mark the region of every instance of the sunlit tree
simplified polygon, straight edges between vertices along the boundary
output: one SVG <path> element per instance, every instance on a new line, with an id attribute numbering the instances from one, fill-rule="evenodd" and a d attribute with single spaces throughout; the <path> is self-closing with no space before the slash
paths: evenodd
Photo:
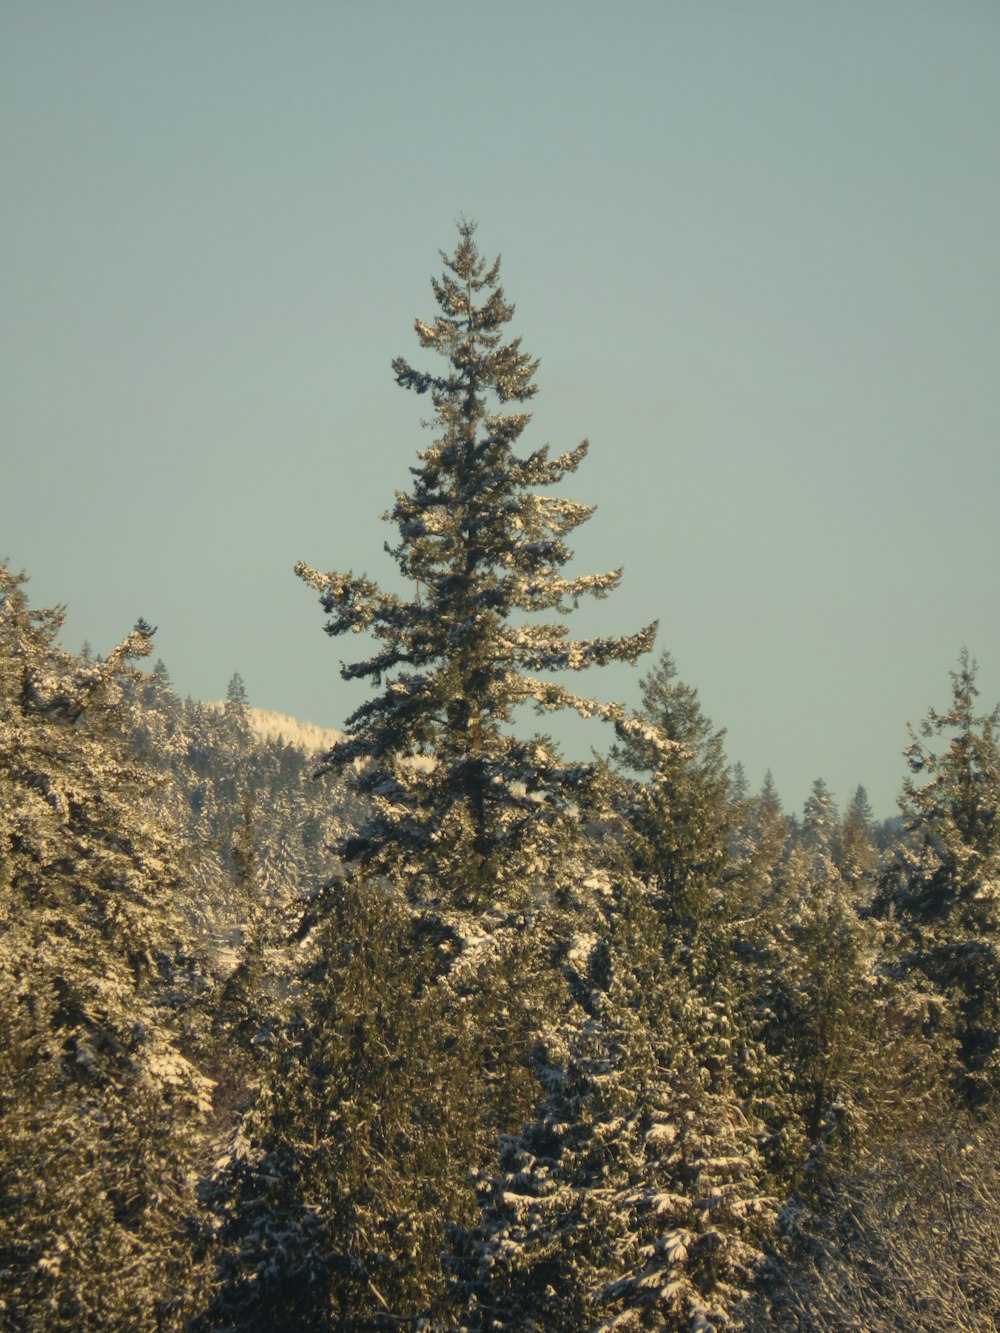
<path id="1" fill-rule="evenodd" d="M 902 929 L 903 964 L 912 975 L 925 978 L 944 1002 L 938 1011 L 940 1026 L 958 1037 L 968 1090 L 976 1097 L 1000 1090 L 1000 735 L 1000 704 L 988 713 L 977 713 L 976 664 L 963 648 L 957 670 L 951 673 L 952 701 L 942 713 L 930 708 L 905 751 L 910 770 L 900 801 L 906 836 L 886 873 L 879 897 L 880 910 L 894 914 Z"/>
<path id="2" fill-rule="evenodd" d="M 191 962 L 190 941 L 178 907 L 181 871 L 177 845 L 150 812 L 151 775 L 131 754 L 122 686 L 151 648 L 151 629 L 142 623 L 103 661 L 73 656 L 58 645 L 62 609 L 35 611 L 26 602 L 22 580 L 0 565 L 0 1041 L 0 1324 L 13 1329 L 80 1330 L 146 1330 L 182 1327 L 192 1292 L 194 1185 L 211 1089 L 183 1047 L 179 1008 Z"/>
<path id="3" fill-rule="evenodd" d="M 632 636 L 573 640 L 561 618 L 584 596 L 604 597 L 617 587 L 622 572 L 568 576 L 561 572 L 572 556 L 567 538 L 593 511 L 586 505 L 542 493 L 581 465 L 587 444 L 550 459 L 547 446 L 519 456 L 514 449 L 531 416 L 522 406 L 534 398 L 537 362 L 503 334 L 515 311 L 498 282 L 499 260 L 488 265 L 475 245 L 473 224 L 461 222 L 457 247 L 432 285 L 439 311 L 432 322 L 415 321 L 419 343 L 445 362 L 437 373 L 415 369 L 401 357 L 392 364 L 398 385 L 431 398 L 436 435 L 412 470 L 413 482 L 385 516 L 397 528 L 397 542 L 387 548 L 399 567 L 405 591 L 393 594 L 352 573 L 322 574 L 300 564 L 296 572 L 320 592 L 330 635 L 369 630 L 380 645 L 371 657 L 342 667 L 345 679 L 367 679 L 379 691 L 348 718 L 346 736 L 323 761 L 327 770 L 342 771 L 361 761 L 353 782 L 373 803 L 372 818 L 339 848 L 344 861 L 385 873 L 407 869 L 411 888 L 475 906 L 522 891 L 551 871 L 565 815 L 593 771 L 589 764 L 565 764 L 548 738 L 516 739 L 508 725 L 525 702 L 545 711 L 570 707 L 585 715 L 619 716 L 619 711 L 573 694 L 544 674 L 633 659 L 652 645 L 655 625 Z"/>

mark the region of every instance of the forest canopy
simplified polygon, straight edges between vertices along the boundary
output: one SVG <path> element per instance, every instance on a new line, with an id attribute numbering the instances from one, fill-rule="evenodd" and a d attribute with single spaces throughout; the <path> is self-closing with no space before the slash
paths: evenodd
<path id="1" fill-rule="evenodd" d="M 570 536 L 593 512 L 562 494 L 588 449 L 523 448 L 539 365 L 506 330 L 515 310 L 467 221 L 431 289 L 436 311 L 413 326 L 427 368 L 396 358 L 394 381 L 430 405 L 432 436 L 388 510 L 396 585 L 298 564 L 296 573 L 318 593 L 330 637 L 361 633 L 371 653 L 340 668 L 369 694 L 318 754 L 264 726 L 237 672 L 221 705 L 180 700 L 143 620 L 103 657 L 62 645 L 63 609 L 33 609 L 24 576 L 0 567 L 0 1323 L 15 1330 L 559 1330 L 992 1329 L 1000 1306 L 1000 1186 L 997 1093 L 1000 1086 L 1000 707 L 980 709 L 975 660 L 962 649 L 945 699 L 906 736 L 899 819 L 878 824 L 860 786 L 842 809 L 818 778 L 799 817 L 785 811 L 770 776 L 755 793 L 666 647 L 654 658 L 655 623 L 625 635 L 573 638 L 568 624 L 581 599 L 612 596 L 624 573 L 573 574 Z M 633 710 L 565 684 L 587 669 L 641 661 L 640 704 Z M 569 758 L 539 725 L 563 708 L 606 724 L 604 752 Z"/>

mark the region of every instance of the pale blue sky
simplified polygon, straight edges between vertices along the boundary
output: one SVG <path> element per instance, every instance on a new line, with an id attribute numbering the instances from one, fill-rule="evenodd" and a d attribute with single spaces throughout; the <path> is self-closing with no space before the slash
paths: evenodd
<path id="1" fill-rule="evenodd" d="M 948 700 L 948 674 L 964 641 L 980 662 L 984 705 L 1000 699 L 997 506 L 1000 478 L 1000 7 L 993 0 L 595 4 L 581 0 L 389 3 L 7 3 L 0 3 L 0 551 L 29 573 L 34 603 L 68 602 L 67 644 L 107 651 L 140 614 L 159 625 L 158 647 L 181 693 L 217 699 L 237 668 L 255 704 L 335 727 L 365 694 L 339 680 L 337 662 L 364 644 L 327 640 L 314 594 L 291 575 L 295 560 L 393 579 L 378 516 L 408 479 L 428 404 L 394 386 L 389 361 L 401 353 L 420 363 L 411 320 L 432 314 L 429 279 L 461 213 L 478 219 L 482 249 L 503 254 L 503 278 L 526 349 L 542 358 L 535 420 L 524 441 L 564 449 L 589 436 L 592 454 L 564 492 L 600 507 L 577 541 L 580 568 L 626 567 L 619 594 L 578 614 L 579 633 L 631 631 L 650 619 L 756 786 L 770 766 L 788 808 L 798 808 L 821 774 L 843 804 L 860 781 L 880 815 L 893 814 L 908 720 Z M 636 700 L 639 670 L 614 670 L 578 682 L 599 696 Z M 573 751 L 608 741 L 597 723 L 567 737 Z"/>

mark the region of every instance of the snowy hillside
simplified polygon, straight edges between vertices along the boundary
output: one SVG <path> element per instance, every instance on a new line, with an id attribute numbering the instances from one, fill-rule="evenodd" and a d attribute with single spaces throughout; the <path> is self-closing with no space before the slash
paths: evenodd
<path id="1" fill-rule="evenodd" d="M 309 754 L 317 753 L 327 750 L 343 736 L 341 732 L 298 720 L 282 713 L 248 706 L 246 711 L 254 734 L 263 741 L 276 741 L 293 746 Z M 226 703 L 211 701 L 205 707 L 222 711 Z"/>

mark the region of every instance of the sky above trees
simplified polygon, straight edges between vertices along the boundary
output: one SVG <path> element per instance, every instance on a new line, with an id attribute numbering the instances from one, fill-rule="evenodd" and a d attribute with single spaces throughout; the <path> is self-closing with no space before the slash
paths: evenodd
<path id="1" fill-rule="evenodd" d="M 434 313 L 429 281 L 461 215 L 478 219 L 481 250 L 503 255 L 502 280 L 527 350 L 542 360 L 526 445 L 562 452 L 588 436 L 590 456 L 561 492 L 599 509 L 576 543 L 580 571 L 625 564 L 621 591 L 574 616 L 574 634 L 617 634 L 659 618 L 659 637 L 756 786 L 770 767 L 787 806 L 799 806 L 820 774 L 842 803 L 864 782 L 877 815 L 890 815 L 904 771 L 905 724 L 942 699 L 963 642 L 978 660 L 985 707 L 1000 697 L 996 500 L 1000 486 L 1000 186 L 994 134 L 1000 119 L 1000 11 L 981 3 L 850 6 L 553 3 L 289 6 L 225 3 L 137 9 L 98 1 L 85 7 L 5 5 L 0 60 L 0 310 L 1 554 L 30 574 L 33 605 L 67 601 L 66 644 L 108 652 L 138 615 L 160 626 L 156 645 L 181 693 L 219 699 L 238 668 L 253 704 L 333 727 L 360 703 L 292 565 L 356 570 L 393 586 L 383 513 L 431 437 L 420 429 L 420 404 L 392 383 L 393 356 L 426 368 L 410 326 Z M 634 705 L 649 663 L 602 672 L 591 688 Z M 570 750 L 610 741 L 591 726 L 565 735 Z"/>

